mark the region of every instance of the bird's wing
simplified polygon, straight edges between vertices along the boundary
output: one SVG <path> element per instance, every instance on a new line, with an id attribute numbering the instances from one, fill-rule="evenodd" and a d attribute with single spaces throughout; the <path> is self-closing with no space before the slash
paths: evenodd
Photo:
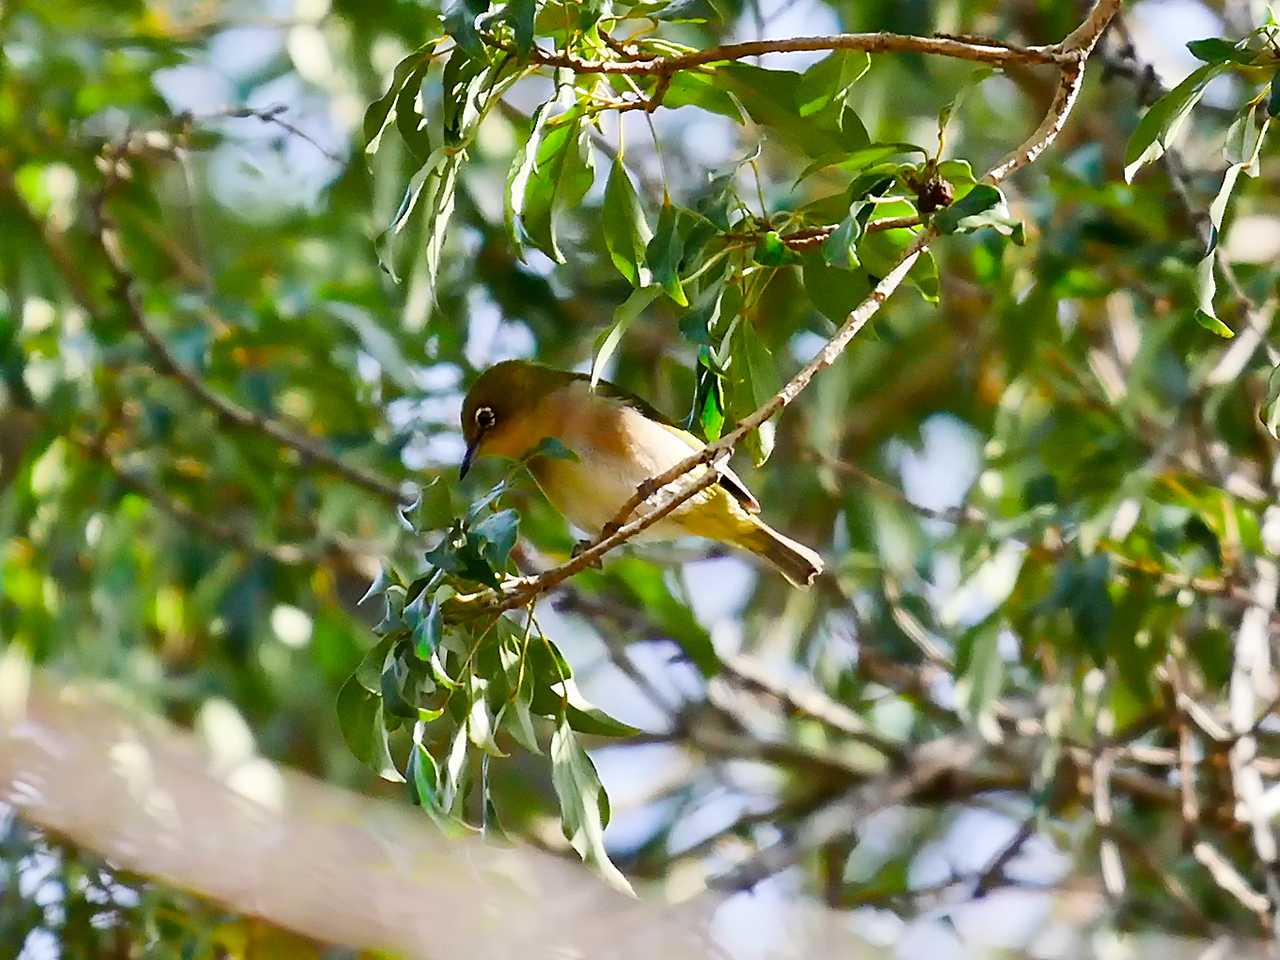
<path id="1" fill-rule="evenodd" d="M 759 513 L 761 508 L 758 501 L 738 475 L 725 464 L 719 468 L 718 484 L 730 493 L 746 511 L 753 514 Z M 670 423 L 661 421 L 667 430 L 676 435 L 690 447 L 691 452 L 700 450 L 706 445 L 690 432 Z"/>
<path id="2" fill-rule="evenodd" d="M 610 382 L 602 381 L 597 382 L 596 391 L 632 407 L 647 418 L 664 426 L 668 431 L 677 436 L 693 451 L 700 450 L 706 445 L 691 433 L 684 429 L 644 400 Z M 720 468 L 718 483 L 734 497 L 744 509 L 753 514 L 760 512 L 760 504 L 739 476 L 726 465 Z M 587 374 L 576 374 L 575 379 L 590 380 Z"/>

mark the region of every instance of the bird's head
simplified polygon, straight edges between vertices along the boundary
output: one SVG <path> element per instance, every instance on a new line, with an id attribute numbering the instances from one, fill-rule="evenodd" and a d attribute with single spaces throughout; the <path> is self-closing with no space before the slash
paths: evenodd
<path id="1" fill-rule="evenodd" d="M 461 416 L 461 428 L 467 448 L 460 469 L 460 477 L 465 477 L 475 459 L 488 454 L 516 458 L 522 455 L 544 435 L 543 425 L 530 422 L 541 399 L 573 376 L 552 368 L 526 361 L 511 360 L 499 363 L 485 370 L 472 385 L 464 399 Z"/>

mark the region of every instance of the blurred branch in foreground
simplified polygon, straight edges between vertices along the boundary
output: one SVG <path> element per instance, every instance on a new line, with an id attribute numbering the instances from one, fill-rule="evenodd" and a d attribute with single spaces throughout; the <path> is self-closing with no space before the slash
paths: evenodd
<path id="1" fill-rule="evenodd" d="M 530 944 L 543 943 L 547 954 L 638 959 L 659 952 L 672 959 L 709 956 L 704 934 L 711 904 L 674 911 L 625 899 L 582 869 L 531 849 L 490 845 L 468 838 L 449 839 L 418 811 L 362 797 L 256 758 L 220 769 L 212 751 L 157 718 L 121 707 L 119 693 L 83 685 L 62 687 L 29 666 L 13 647 L 0 665 L 0 795 L 26 819 L 128 868 L 321 941 L 368 949 L 389 949 L 410 957 L 529 956 Z"/>

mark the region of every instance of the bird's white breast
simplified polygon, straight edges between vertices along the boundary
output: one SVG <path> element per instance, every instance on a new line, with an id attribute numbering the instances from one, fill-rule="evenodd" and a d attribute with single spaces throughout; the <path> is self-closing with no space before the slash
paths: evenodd
<path id="1" fill-rule="evenodd" d="M 591 534 L 598 534 L 644 481 L 683 460 L 695 449 L 673 432 L 624 404 L 590 393 L 586 383 L 575 383 L 553 398 L 559 415 L 543 422 L 562 422 L 561 440 L 579 457 L 576 461 L 544 458 L 533 471 L 551 503 L 574 525 Z M 663 520 L 641 534 L 643 539 L 670 539 L 683 534 L 675 519 L 681 511 L 676 511 L 672 520 Z"/>

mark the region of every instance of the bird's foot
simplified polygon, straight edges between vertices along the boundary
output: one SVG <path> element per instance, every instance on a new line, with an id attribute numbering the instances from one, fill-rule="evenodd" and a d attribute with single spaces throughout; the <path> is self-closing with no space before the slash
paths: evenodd
<path id="1" fill-rule="evenodd" d="M 576 558 L 585 550 L 592 546 L 593 542 L 589 540 L 580 540 L 575 545 L 571 552 L 571 559 Z M 602 569 L 602 562 L 598 557 L 587 566 L 594 569 Z"/>

